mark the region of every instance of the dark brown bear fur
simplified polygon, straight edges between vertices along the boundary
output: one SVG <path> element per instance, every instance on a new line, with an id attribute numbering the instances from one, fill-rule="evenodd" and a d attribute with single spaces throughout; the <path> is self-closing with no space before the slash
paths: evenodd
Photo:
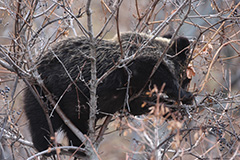
<path id="1" fill-rule="evenodd" d="M 168 51 L 160 65 L 148 82 L 148 80 L 154 66 L 165 49 L 169 44 L 169 38 L 157 38 L 151 41 L 142 49 L 138 52 L 140 47 L 151 37 L 147 35 L 135 33 L 126 33 L 121 35 L 122 45 L 125 57 L 129 57 L 136 53 L 135 58 L 126 64 L 127 68 L 119 66 L 100 83 L 97 89 L 98 103 L 98 110 L 97 119 L 104 117 L 107 114 L 113 114 L 123 108 L 125 97 L 126 99 L 126 90 L 129 83 L 129 94 L 130 98 L 137 93 L 144 87 L 143 94 L 136 98 L 129 102 L 130 109 L 129 112 L 134 115 L 139 115 L 148 112 L 148 106 L 142 108 L 141 106 L 147 96 L 144 93 L 155 85 L 160 88 L 165 82 L 166 84 L 164 91 L 170 98 L 187 104 L 192 102 L 192 94 L 184 90 L 189 82 L 188 78 L 180 79 L 184 75 L 187 64 L 189 41 L 183 37 L 177 38 L 172 46 Z M 45 85 L 52 94 L 56 101 L 64 92 L 68 86 L 72 82 L 64 69 L 62 65 L 53 53 L 54 52 L 65 66 L 72 79 L 76 81 L 77 87 L 73 84 L 63 96 L 59 103 L 59 105 L 63 111 L 76 127 L 86 135 L 88 131 L 89 108 L 88 104 L 89 100 L 89 89 L 86 85 L 89 81 L 91 77 L 90 70 L 90 48 L 91 42 L 86 37 L 77 37 L 65 40 L 58 43 L 46 53 L 38 65 L 37 69 L 43 80 Z M 30 130 L 35 148 L 39 151 L 47 149 L 50 143 L 50 135 L 48 124 L 42 108 L 29 89 L 25 92 L 24 106 L 25 112 L 30 124 Z M 118 41 L 98 40 L 95 46 L 97 54 L 97 77 L 100 77 L 121 59 L 121 54 Z M 52 118 L 50 118 L 55 132 L 61 128 L 66 133 L 71 145 L 80 146 L 81 142 L 65 124 L 55 111 Z M 51 113 L 52 107 L 45 97 L 40 87 L 35 85 L 42 99 Z M 180 55 L 173 56 L 180 51 Z M 130 83 L 128 82 L 130 72 Z"/>

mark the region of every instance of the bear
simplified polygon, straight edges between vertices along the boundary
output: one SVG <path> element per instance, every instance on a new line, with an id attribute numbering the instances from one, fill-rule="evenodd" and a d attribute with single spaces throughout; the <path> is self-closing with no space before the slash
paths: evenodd
<path id="1" fill-rule="evenodd" d="M 89 86 L 89 82 L 91 79 L 91 72 L 90 74 L 91 62 L 90 49 L 93 44 L 96 52 L 97 78 L 103 76 L 109 69 L 114 68 L 99 84 L 97 88 L 97 112 L 96 119 L 98 120 L 109 114 L 113 114 L 125 108 L 131 115 L 141 115 L 149 112 L 150 106 L 140 107 L 148 97 L 146 94 L 154 85 L 160 88 L 165 84 L 164 91 L 169 98 L 179 102 L 180 101 L 185 104 L 191 104 L 193 100 L 193 94 L 187 91 L 186 88 L 190 81 L 186 76 L 186 69 L 189 62 L 189 49 L 190 43 L 188 39 L 184 37 L 175 38 L 172 44 L 163 58 L 160 64 L 154 73 L 152 73 L 157 62 L 162 55 L 164 51 L 170 44 L 171 37 L 167 36 L 159 37 L 150 40 L 151 36 L 143 33 L 128 32 L 120 34 L 121 43 L 115 38 L 111 40 L 96 39 L 94 44 L 86 37 L 78 37 L 70 38 L 58 42 L 48 50 L 37 64 L 37 70 L 41 77 L 46 87 L 51 93 L 55 100 L 59 102 L 60 108 L 76 127 L 84 134 L 88 134 L 89 104 L 90 95 Z M 51 144 L 49 127 L 43 110 L 39 102 L 35 97 L 31 90 L 27 87 L 24 97 L 24 110 L 29 123 L 30 132 L 34 146 L 38 151 L 46 150 Z M 66 125 L 56 112 L 55 110 L 50 118 L 54 132 L 61 130 L 66 136 L 68 140 L 68 145 L 79 146 L 83 144 Z M 53 107 L 44 94 L 42 88 L 35 83 L 32 83 L 50 114 L 52 111 Z M 128 108 L 124 105 L 128 99 Z M 75 83 L 68 87 L 73 80 Z M 129 61 L 124 62 L 128 57 Z"/>

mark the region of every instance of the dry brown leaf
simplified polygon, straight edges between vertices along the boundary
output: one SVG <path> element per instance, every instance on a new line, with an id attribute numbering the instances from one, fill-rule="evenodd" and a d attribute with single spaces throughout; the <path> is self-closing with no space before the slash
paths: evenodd
<path id="1" fill-rule="evenodd" d="M 188 79 L 192 79 L 193 76 L 195 76 L 195 70 L 192 63 L 189 63 L 188 67 L 186 72 L 187 76 Z"/>
<path id="2" fill-rule="evenodd" d="M 145 102 L 143 102 L 141 106 L 141 108 L 144 108 L 145 107 L 147 103 Z"/>

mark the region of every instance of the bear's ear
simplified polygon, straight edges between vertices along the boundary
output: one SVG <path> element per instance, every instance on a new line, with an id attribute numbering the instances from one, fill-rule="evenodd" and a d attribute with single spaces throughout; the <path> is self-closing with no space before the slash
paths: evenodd
<path id="1" fill-rule="evenodd" d="M 183 62 L 187 59 L 189 53 L 189 49 L 190 43 L 188 39 L 184 37 L 180 37 L 176 39 L 175 39 L 173 44 L 172 47 L 173 50 L 176 55 L 177 53 L 177 56 L 179 59 L 180 60 Z"/>
<path id="2" fill-rule="evenodd" d="M 164 37 L 162 38 L 166 38 L 171 39 L 172 38 L 172 34 L 166 34 L 162 36 Z"/>

